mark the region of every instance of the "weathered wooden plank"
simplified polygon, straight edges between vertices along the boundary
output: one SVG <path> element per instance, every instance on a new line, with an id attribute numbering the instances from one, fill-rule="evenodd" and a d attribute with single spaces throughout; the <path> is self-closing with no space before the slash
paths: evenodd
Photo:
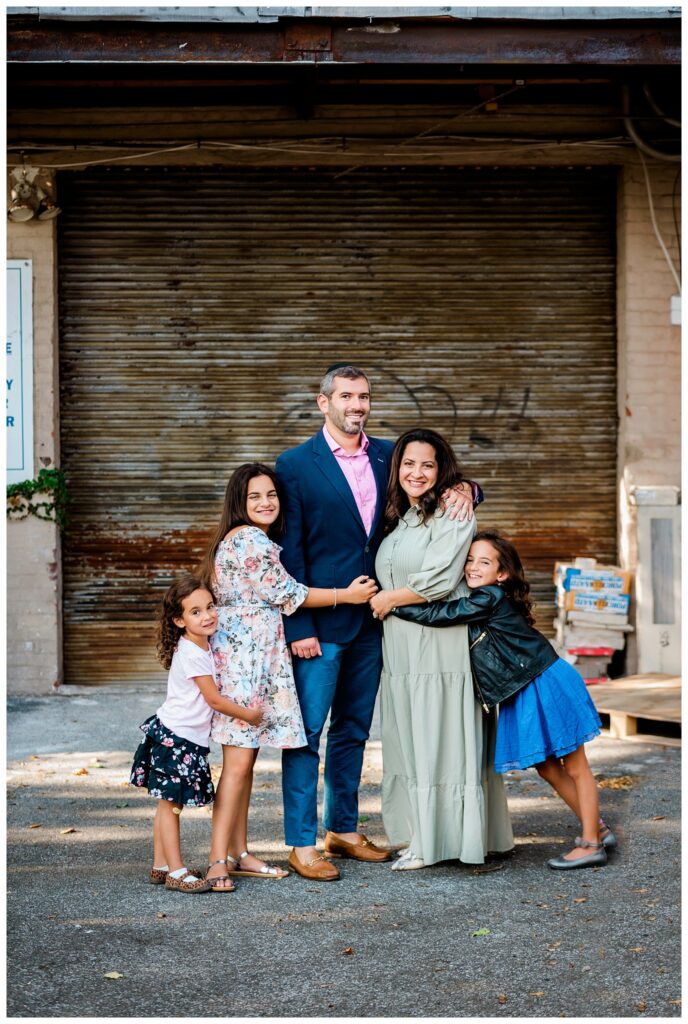
<path id="1" fill-rule="evenodd" d="M 41 166 L 79 169 L 96 162 L 135 166 L 205 169 L 210 166 L 230 168 L 243 167 L 277 168 L 317 166 L 330 169 L 332 175 L 360 173 L 360 167 L 437 165 L 456 167 L 490 166 L 498 164 L 505 168 L 527 164 L 575 168 L 638 163 L 634 143 L 614 145 L 559 144 L 555 142 L 521 144 L 510 147 L 500 143 L 425 143 L 422 150 L 396 146 L 388 140 L 345 140 L 345 146 L 340 139 L 309 149 L 305 140 L 292 144 L 283 139 L 235 139 L 231 143 L 177 144 L 172 140 L 157 140 L 153 151 L 139 143 L 114 147 L 106 143 L 87 145 L 64 149 L 65 143 L 34 149 L 35 139 L 19 136 L 13 141 L 9 161 L 10 166 L 21 164 L 21 152 Z"/>
<path id="2" fill-rule="evenodd" d="M 510 106 L 488 117 L 466 116 L 470 106 L 442 105 L 316 104 L 310 117 L 304 119 L 289 101 L 286 84 L 281 105 L 245 105 L 238 103 L 218 106 L 124 107 L 120 106 L 80 107 L 12 109 L 8 111 L 7 136 L 10 145 L 20 138 L 32 140 L 35 144 L 109 142 L 141 141 L 148 145 L 161 140 L 246 140 L 288 139 L 296 145 L 301 140 L 321 140 L 328 145 L 349 146 L 363 139 L 397 142 L 409 149 L 436 145 L 442 141 L 448 146 L 474 140 L 506 145 L 522 142 L 545 142 L 555 137 L 558 142 L 618 138 L 622 133 L 619 116 L 609 105 Z M 413 143 L 413 137 L 436 126 L 431 135 Z"/>
<path id="3" fill-rule="evenodd" d="M 608 684 L 600 684 L 590 688 L 589 692 L 599 712 L 610 715 L 611 728 L 612 734 L 625 736 L 637 732 L 637 718 L 679 723 L 681 722 L 681 679 L 677 677 L 650 674 L 627 677 Z"/>

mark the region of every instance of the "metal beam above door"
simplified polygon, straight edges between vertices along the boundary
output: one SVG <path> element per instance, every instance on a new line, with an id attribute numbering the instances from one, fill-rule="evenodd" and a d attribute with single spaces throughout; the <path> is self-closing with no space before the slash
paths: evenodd
<path id="1" fill-rule="evenodd" d="M 37 18 L 14 15 L 8 19 L 7 54 L 8 62 L 84 62 L 239 63 L 243 62 L 376 63 L 420 62 L 424 64 L 561 63 L 572 65 L 659 65 L 680 63 L 681 33 L 679 20 L 615 21 L 498 21 L 478 19 L 472 21 L 385 19 L 280 19 L 279 23 L 216 24 L 143 22 L 45 22 Z"/>

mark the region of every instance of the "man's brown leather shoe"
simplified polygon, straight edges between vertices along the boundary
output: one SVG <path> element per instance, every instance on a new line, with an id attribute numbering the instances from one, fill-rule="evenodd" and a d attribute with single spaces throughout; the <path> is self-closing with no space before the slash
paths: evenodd
<path id="1" fill-rule="evenodd" d="M 292 850 L 289 855 L 288 860 L 289 866 L 298 874 L 307 879 L 319 881 L 331 881 L 340 879 L 340 873 L 336 866 L 326 859 L 319 855 L 313 858 L 305 864 L 299 860 L 294 850 Z"/>
<path id="2" fill-rule="evenodd" d="M 343 840 L 336 833 L 327 832 L 325 840 L 325 851 L 328 855 L 344 857 L 365 862 L 384 862 L 392 859 L 392 851 L 378 847 L 364 835 L 359 834 L 360 840 L 357 844 Z"/>

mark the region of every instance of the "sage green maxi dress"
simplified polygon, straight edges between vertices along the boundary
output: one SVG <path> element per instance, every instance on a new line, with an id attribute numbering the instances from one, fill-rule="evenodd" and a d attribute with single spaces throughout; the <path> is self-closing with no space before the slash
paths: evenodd
<path id="1" fill-rule="evenodd" d="M 403 621 L 390 614 L 383 621 L 383 671 L 381 681 L 381 726 L 383 761 L 382 807 L 385 830 L 393 845 L 413 840 L 413 848 L 428 865 L 453 858 L 472 864 L 482 863 L 487 852 L 505 852 L 514 846 L 503 781 L 493 768 L 496 731 L 496 711 L 486 715 L 474 697 L 466 625 L 434 628 Z M 381 545 L 376 560 L 376 574 L 382 590 L 407 587 L 430 601 L 469 593 L 463 577 L 464 564 L 476 527 L 475 520 L 460 522 L 438 513 L 424 525 L 413 506 Z"/>

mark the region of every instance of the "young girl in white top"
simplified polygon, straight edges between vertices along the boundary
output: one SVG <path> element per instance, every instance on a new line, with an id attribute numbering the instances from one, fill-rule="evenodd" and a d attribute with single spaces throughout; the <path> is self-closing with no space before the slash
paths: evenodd
<path id="1" fill-rule="evenodd" d="M 199 572 L 218 598 L 219 623 L 211 644 L 221 693 L 244 707 L 260 700 L 265 713 L 260 725 L 248 721 L 219 707 L 212 719 L 211 738 L 223 746 L 223 767 L 213 811 L 212 839 L 208 877 L 218 889 L 231 884 L 230 875 L 268 879 L 284 878 L 289 872 L 267 864 L 247 851 L 248 812 L 255 761 L 261 745 L 284 749 L 307 745 L 281 615 L 290 615 L 299 607 L 333 607 L 344 603 L 363 604 L 378 591 L 375 582 L 366 576 L 357 577 L 347 588 L 309 588 L 295 580 L 280 563 L 280 548 L 274 540 L 284 529 L 279 482 L 272 468 L 257 462 L 239 466 L 228 481 L 222 517 Z"/>
<path id="2" fill-rule="evenodd" d="M 179 816 L 184 805 L 202 806 L 215 799 L 208 761 L 210 724 L 215 710 L 255 726 L 261 722 L 263 711 L 258 700 L 242 706 L 219 694 L 209 638 L 216 630 L 218 618 L 214 596 L 198 577 L 188 575 L 177 581 L 165 594 L 160 612 L 157 649 L 160 662 L 169 670 L 166 699 L 156 712 L 140 726 L 146 737 L 136 751 L 130 781 L 137 787 L 147 786 L 150 795 L 159 799 L 153 826 L 154 853 L 150 881 L 184 893 L 208 892 L 215 887 L 210 883 L 187 870 L 181 855 Z M 231 891 L 231 885 L 214 891 Z"/>

